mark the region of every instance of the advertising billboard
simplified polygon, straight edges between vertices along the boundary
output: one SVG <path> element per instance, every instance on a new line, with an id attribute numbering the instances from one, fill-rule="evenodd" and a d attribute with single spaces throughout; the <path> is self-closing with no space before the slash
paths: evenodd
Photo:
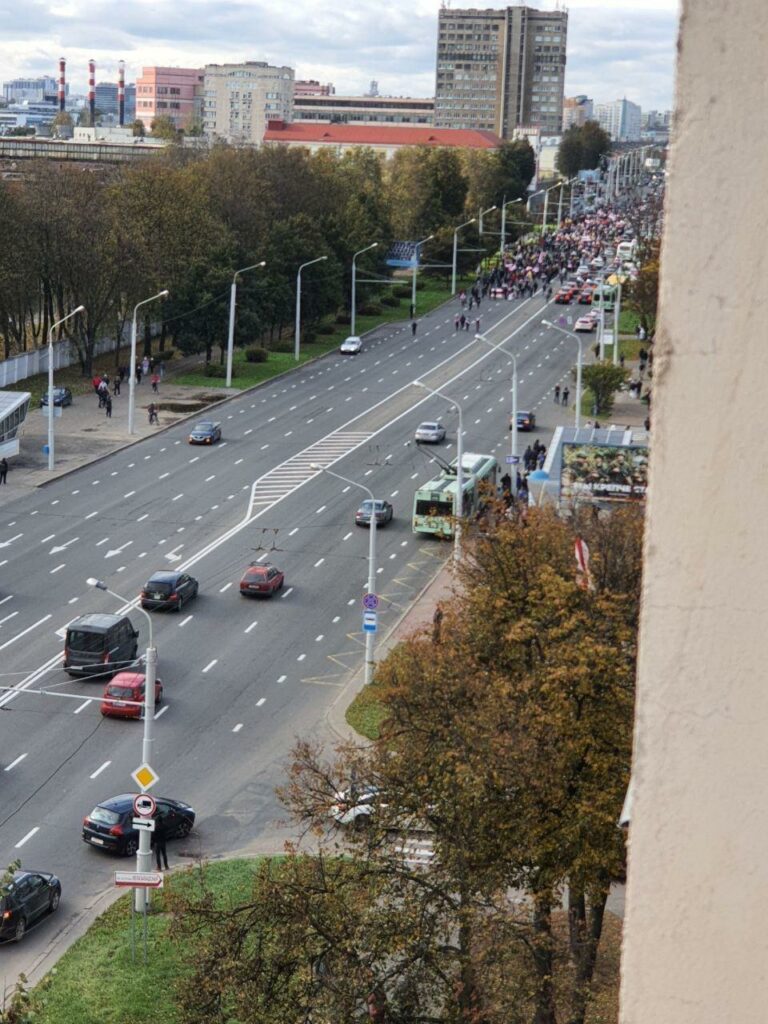
<path id="1" fill-rule="evenodd" d="M 649 449 L 643 446 L 609 445 L 590 443 L 583 444 L 570 442 L 562 444 L 562 463 L 560 483 L 560 500 L 566 501 L 582 498 L 616 501 L 644 500 L 646 493 Z"/>

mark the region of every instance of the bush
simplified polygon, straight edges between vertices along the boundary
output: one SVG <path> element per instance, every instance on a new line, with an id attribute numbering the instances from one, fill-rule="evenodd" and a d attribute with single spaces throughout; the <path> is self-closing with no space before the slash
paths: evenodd
<path id="1" fill-rule="evenodd" d="M 343 325 L 347 325 L 351 324 L 351 314 L 342 312 L 337 315 L 335 319 L 336 324 Z"/>
<path id="2" fill-rule="evenodd" d="M 156 360 L 159 362 L 167 362 L 173 359 L 176 354 L 176 350 L 173 348 L 167 348 L 162 351 L 158 351 L 155 355 Z"/>
<path id="3" fill-rule="evenodd" d="M 382 306 L 385 306 L 395 308 L 400 306 L 400 299 L 393 295 L 389 294 L 381 297 L 380 302 Z"/>
<path id="4" fill-rule="evenodd" d="M 411 296 L 411 287 L 400 285 L 396 286 L 392 289 L 392 295 L 400 299 L 409 299 Z"/>
<path id="5" fill-rule="evenodd" d="M 219 364 L 207 363 L 204 370 L 204 376 L 212 378 L 226 378 L 226 367 Z M 232 372 L 233 378 L 236 374 L 236 368 L 233 364 L 233 370 Z"/>
<path id="6" fill-rule="evenodd" d="M 268 357 L 268 353 L 266 349 L 260 346 L 254 346 L 246 349 L 245 354 L 246 361 L 250 363 L 263 363 L 267 361 Z"/>
<path id="7" fill-rule="evenodd" d="M 378 303 L 372 302 L 359 308 L 359 314 L 365 316 L 371 316 L 380 315 L 383 311 L 383 307 Z"/>
<path id="8" fill-rule="evenodd" d="M 294 352 L 294 344 L 293 340 L 285 339 L 275 341 L 275 342 L 269 346 L 269 350 L 276 353 L 285 353 Z"/>
<path id="9" fill-rule="evenodd" d="M 335 332 L 335 326 L 330 323 L 322 323 L 317 329 L 317 333 L 320 335 L 333 335 Z"/>

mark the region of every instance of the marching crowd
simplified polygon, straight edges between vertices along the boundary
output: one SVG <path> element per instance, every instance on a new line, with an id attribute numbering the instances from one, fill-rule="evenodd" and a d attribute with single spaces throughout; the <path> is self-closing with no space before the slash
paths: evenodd
<path id="1" fill-rule="evenodd" d="M 130 367 L 122 364 L 112 382 L 107 373 L 96 374 L 92 379 L 92 385 L 97 396 L 99 408 L 105 410 L 106 419 L 112 417 L 113 398 L 120 395 L 122 384 L 127 381 L 130 376 Z M 159 395 L 159 386 L 164 373 L 164 366 L 162 362 L 156 363 L 155 358 L 145 356 L 142 361 L 137 361 L 134 368 L 135 381 L 138 386 L 144 377 L 149 377 L 151 385 L 152 392 Z M 159 424 L 158 413 L 158 405 L 153 402 L 147 407 L 149 424 Z"/>

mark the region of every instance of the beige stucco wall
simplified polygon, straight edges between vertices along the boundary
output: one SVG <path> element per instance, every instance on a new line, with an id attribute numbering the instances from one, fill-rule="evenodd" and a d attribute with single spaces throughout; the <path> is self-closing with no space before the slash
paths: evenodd
<path id="1" fill-rule="evenodd" d="M 768 4 L 765 0 L 686 0 L 681 27 L 676 124 L 668 184 L 661 306 L 653 396 L 653 446 L 648 513 L 634 768 L 634 795 L 622 987 L 622 1024 L 764 1024 L 768 1019 L 768 806 L 768 472 L 768 333 L 763 295 L 768 272 L 768 136 L 753 116 L 765 107 Z"/>

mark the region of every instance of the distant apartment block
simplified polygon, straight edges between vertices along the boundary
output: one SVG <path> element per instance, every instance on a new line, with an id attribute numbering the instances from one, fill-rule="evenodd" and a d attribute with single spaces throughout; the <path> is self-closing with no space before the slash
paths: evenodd
<path id="1" fill-rule="evenodd" d="M 43 76 L 38 78 L 16 79 L 3 84 L 3 97 L 6 103 L 29 103 L 36 104 L 57 102 L 58 85 L 56 79 L 51 76 Z M 68 84 L 64 89 L 68 94 Z"/>
<path id="2" fill-rule="evenodd" d="M 599 104 L 595 105 L 595 118 L 603 129 L 607 132 L 613 141 L 620 142 L 630 142 L 639 141 L 641 136 L 641 107 L 625 99 L 621 99 L 611 103 Z"/>
<path id="3" fill-rule="evenodd" d="M 136 81 L 136 118 L 142 121 L 149 131 L 152 120 L 160 116 L 169 116 L 178 129 L 187 129 L 199 120 L 202 100 L 203 73 L 202 69 L 159 67 L 143 67 L 143 73 Z"/>
<path id="4" fill-rule="evenodd" d="M 296 80 L 294 83 L 294 96 L 297 98 L 311 96 L 330 96 L 335 94 L 335 86 L 331 83 L 322 84 L 318 81 L 314 80 Z"/>
<path id="5" fill-rule="evenodd" d="M 118 96 L 118 83 L 102 82 L 95 85 L 95 103 L 97 111 L 103 115 L 117 117 L 119 113 Z M 129 124 L 136 119 L 136 84 L 125 84 L 125 123 Z"/>
<path id="6" fill-rule="evenodd" d="M 563 129 L 564 131 L 571 127 L 582 127 L 589 120 L 594 120 L 594 102 L 585 95 L 579 95 L 574 97 L 565 97 L 563 107 Z"/>
<path id="7" fill-rule="evenodd" d="M 540 11 L 524 6 L 501 9 L 452 9 L 444 6 L 439 12 L 438 27 L 435 107 L 435 127 L 443 127 L 490 130 L 507 139 L 511 138 L 517 125 L 537 126 L 546 134 L 558 134 L 562 127 L 568 15 L 565 11 Z"/>
<path id="8" fill-rule="evenodd" d="M 430 98 L 421 98 L 366 96 L 306 95 L 300 96 L 296 93 L 293 121 L 312 121 L 357 124 L 397 124 L 432 125 L 434 120 L 434 100 Z"/>
<path id="9" fill-rule="evenodd" d="M 240 64 L 206 65 L 204 78 L 203 130 L 209 138 L 222 140 L 235 144 L 261 145 L 268 121 L 276 119 L 290 121 L 293 115 L 294 71 L 289 67 L 276 67 L 263 62 L 250 61 Z"/>
<path id="10" fill-rule="evenodd" d="M 264 144 L 304 148 L 312 152 L 327 150 L 340 154 L 348 150 L 362 147 L 369 148 L 386 158 L 391 157 L 397 150 L 405 147 L 420 146 L 431 148 L 468 148 L 490 150 L 498 148 L 503 141 L 492 132 L 481 130 L 436 129 L 431 127 L 382 125 L 369 124 L 364 125 L 318 123 L 289 123 L 279 120 L 269 121 L 264 137 Z"/>

